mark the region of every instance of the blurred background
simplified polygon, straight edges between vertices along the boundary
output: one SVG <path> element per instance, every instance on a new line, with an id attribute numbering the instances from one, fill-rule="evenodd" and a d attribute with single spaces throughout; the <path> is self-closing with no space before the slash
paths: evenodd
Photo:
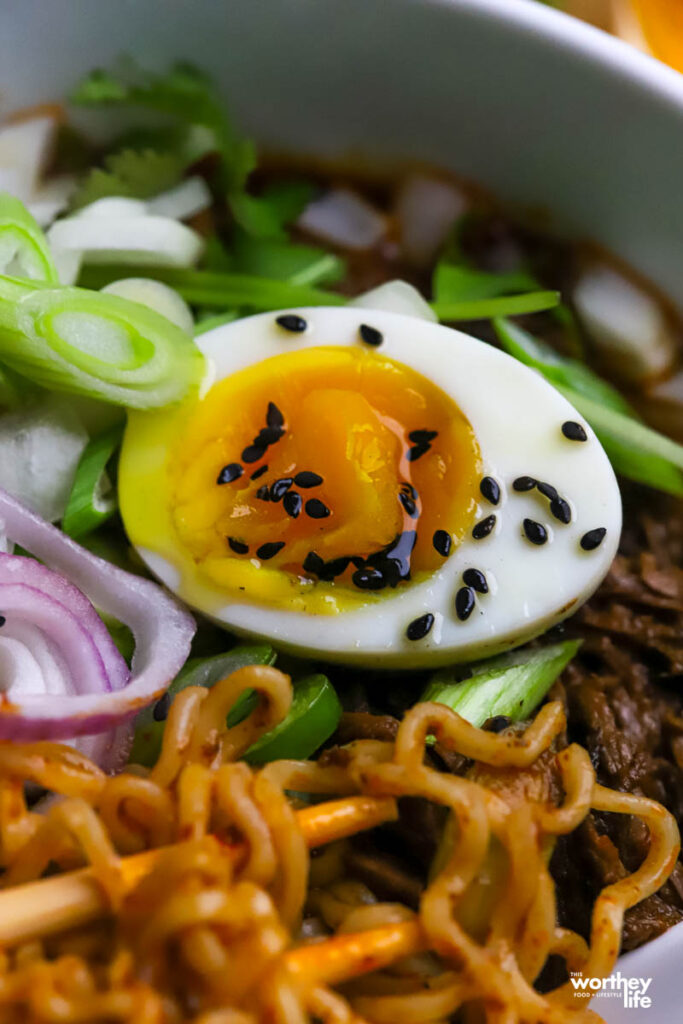
<path id="1" fill-rule="evenodd" d="M 657 57 L 683 73 L 683 0 L 549 0 L 551 5 L 592 23 L 619 36 L 631 44 Z"/>

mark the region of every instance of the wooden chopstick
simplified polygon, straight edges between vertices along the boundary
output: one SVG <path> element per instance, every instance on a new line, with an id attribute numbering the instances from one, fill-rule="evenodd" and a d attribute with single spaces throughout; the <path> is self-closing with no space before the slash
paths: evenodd
<path id="1" fill-rule="evenodd" d="M 23 884 L 0 892 L 0 946 L 14 945 L 86 924 L 107 915 L 111 909 L 107 895 L 91 867 Z M 396 819 L 396 800 L 353 796 L 297 810 L 297 820 L 310 849 Z M 153 868 L 162 853 L 174 847 L 163 847 L 123 858 L 120 862 L 121 881 L 124 894 L 130 892 Z M 244 845 L 236 844 L 230 850 L 238 860 L 245 852 Z"/>

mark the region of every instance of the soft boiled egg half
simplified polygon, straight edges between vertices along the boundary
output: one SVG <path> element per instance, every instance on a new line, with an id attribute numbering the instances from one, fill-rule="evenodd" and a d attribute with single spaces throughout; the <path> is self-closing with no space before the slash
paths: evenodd
<path id="1" fill-rule="evenodd" d="M 592 430 L 564 398 L 536 373 L 494 348 L 463 333 L 410 316 L 350 307 L 309 308 L 242 318 L 197 338 L 212 371 L 201 395 L 173 408 L 130 415 L 119 471 L 120 504 L 129 537 L 152 571 L 187 603 L 236 633 L 258 635 L 293 651 L 367 665 L 409 667 L 475 659 L 519 645 L 572 613 L 598 587 L 616 552 L 621 524 L 621 498 L 611 466 Z"/>

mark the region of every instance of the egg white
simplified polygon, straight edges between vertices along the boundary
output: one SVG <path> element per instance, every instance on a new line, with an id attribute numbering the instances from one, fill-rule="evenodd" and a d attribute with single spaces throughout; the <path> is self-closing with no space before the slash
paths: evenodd
<path id="1" fill-rule="evenodd" d="M 621 504 L 618 486 L 607 456 L 586 421 L 540 375 L 498 350 L 459 331 L 408 316 L 370 309 L 320 307 L 290 310 L 306 319 L 308 327 L 302 335 L 284 331 L 275 321 L 281 311 L 241 319 L 201 335 L 196 342 L 209 360 L 211 381 L 216 382 L 258 362 L 283 353 L 320 346 L 361 346 L 359 324 L 366 323 L 383 333 L 380 354 L 405 364 L 434 382 L 453 399 L 471 423 L 481 450 L 484 476 L 492 476 L 501 486 L 501 500 L 495 507 L 481 497 L 475 521 L 495 513 L 497 524 L 490 536 L 476 542 L 469 533 L 428 579 L 382 592 L 381 599 L 361 608 L 326 617 L 230 599 L 216 585 L 190 578 L 187 553 L 164 544 L 161 550 L 129 529 L 131 539 L 152 571 L 182 598 L 233 632 L 266 638 L 285 649 L 363 665 L 406 668 L 471 660 L 512 648 L 541 633 L 576 610 L 600 584 L 617 550 L 621 525 Z M 524 474 L 554 485 L 571 506 L 572 522 L 564 526 L 549 514 L 549 502 L 537 492 L 514 493 L 511 482 Z M 467 568 L 477 568 L 486 574 L 490 593 L 476 596 L 475 610 L 464 623 L 456 616 L 454 600 Z M 435 616 L 434 626 L 425 638 L 411 642 L 405 632 L 410 622 L 428 612 Z M 536 547 L 523 535 L 522 522 L 526 516 L 548 527 L 549 541 Z M 584 425 L 587 442 L 570 441 L 562 435 L 561 424 L 570 419 Z M 596 551 L 581 550 L 581 535 L 602 526 L 607 534 Z M 153 454 L 155 461 L 167 454 L 157 446 Z"/>

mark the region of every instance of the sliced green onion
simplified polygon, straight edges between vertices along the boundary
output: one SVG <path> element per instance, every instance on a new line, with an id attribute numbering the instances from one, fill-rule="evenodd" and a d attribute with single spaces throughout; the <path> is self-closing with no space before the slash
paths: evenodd
<path id="1" fill-rule="evenodd" d="M 565 386 L 605 406 L 635 417 L 636 413 L 618 390 L 600 377 L 582 362 L 562 356 L 551 347 L 522 328 L 502 318 L 496 318 L 492 323 L 499 341 L 504 350 L 520 361 L 537 370 L 553 384 Z"/>
<path id="2" fill-rule="evenodd" d="M 480 727 L 490 718 L 503 715 L 516 722 L 526 719 L 540 703 L 554 682 L 580 648 L 581 640 L 563 642 L 536 649 L 522 648 L 479 663 L 472 666 L 472 676 L 462 681 L 455 680 L 458 669 L 448 668 L 436 672 L 419 700 L 445 704 L 475 726 Z"/>
<path id="3" fill-rule="evenodd" d="M 161 698 L 165 711 L 159 714 L 159 704 L 143 710 L 136 718 L 134 739 L 129 761 L 150 767 L 154 766 L 159 757 L 168 709 L 175 695 L 189 686 L 199 686 L 210 687 L 240 668 L 251 665 L 271 665 L 275 660 L 275 652 L 267 645 L 245 645 L 237 645 L 229 652 L 208 658 L 195 658 L 189 660 L 169 687 L 168 695 Z M 233 726 L 246 716 L 255 705 L 257 699 L 251 690 L 242 695 L 228 717 L 228 723 Z"/>
<path id="4" fill-rule="evenodd" d="M 155 267 L 149 270 L 150 276 L 171 286 L 187 301 L 194 304 L 211 307 L 217 310 L 245 307 L 265 311 L 300 306 L 325 306 L 345 304 L 346 298 L 335 293 L 307 286 L 242 274 Z M 126 269 L 114 266 L 90 266 L 85 268 L 81 277 L 81 283 L 90 288 L 100 288 L 111 281 L 126 275 Z"/>
<path id="5" fill-rule="evenodd" d="M 91 439 L 80 458 L 62 522 L 63 531 L 75 539 L 84 536 L 110 518 L 117 508 L 117 501 L 105 471 L 108 462 L 120 444 L 123 431 L 121 425 Z"/>
<path id="6" fill-rule="evenodd" d="M 53 259 L 43 231 L 21 201 L 4 191 L 0 196 L 0 271 L 39 281 L 57 284 L 59 279 Z"/>
<path id="7" fill-rule="evenodd" d="M 194 319 L 187 303 L 171 288 L 163 283 L 147 277 L 132 277 L 114 281 L 103 289 L 104 294 L 113 294 L 142 304 L 157 312 L 186 332 L 192 334 L 194 330 Z"/>
<path id="8" fill-rule="evenodd" d="M 503 320 L 494 320 L 494 327 L 502 345 L 509 354 L 537 370 L 566 397 L 569 402 L 585 417 L 597 434 L 616 472 L 627 478 L 677 496 L 683 494 L 683 446 L 642 424 L 620 393 L 582 364 L 562 357 L 519 327 Z"/>
<path id="9" fill-rule="evenodd" d="M 0 366 L 0 410 L 5 411 L 13 411 L 22 407 L 40 394 L 40 389 L 25 377 L 12 371 L 8 367 Z"/>
<path id="10" fill-rule="evenodd" d="M 560 292 L 548 291 L 530 292 L 522 295 L 502 296 L 486 299 L 456 302 L 435 302 L 431 304 L 440 321 L 450 322 L 464 320 L 492 319 L 496 317 L 526 314 L 552 309 L 560 303 Z"/>
<path id="11" fill-rule="evenodd" d="M 342 710 L 336 691 L 324 675 L 317 674 L 295 682 L 293 689 L 293 701 L 286 718 L 252 745 L 244 756 L 247 761 L 257 764 L 282 759 L 307 759 L 330 737 L 337 727 Z"/>
<path id="12" fill-rule="evenodd" d="M 539 287 L 537 280 L 528 273 L 521 271 L 502 273 L 492 273 L 442 261 L 437 264 L 433 278 L 433 291 L 435 303 L 440 304 L 475 301 L 537 291 Z"/>
<path id="13" fill-rule="evenodd" d="M 334 254 L 315 247 L 268 239 L 257 239 L 246 235 L 236 238 L 233 246 L 237 271 L 261 277 L 275 279 L 298 285 L 316 285 L 320 283 L 332 283 L 341 279 L 345 271 L 345 262 Z"/>
<path id="14" fill-rule="evenodd" d="M 32 380 L 46 387 L 99 398 L 114 404 L 143 409 L 158 407 L 183 398 L 198 385 L 204 372 L 204 359 L 189 335 L 151 309 L 114 295 L 101 294 L 73 287 L 55 288 L 0 276 L 0 359 Z"/>

